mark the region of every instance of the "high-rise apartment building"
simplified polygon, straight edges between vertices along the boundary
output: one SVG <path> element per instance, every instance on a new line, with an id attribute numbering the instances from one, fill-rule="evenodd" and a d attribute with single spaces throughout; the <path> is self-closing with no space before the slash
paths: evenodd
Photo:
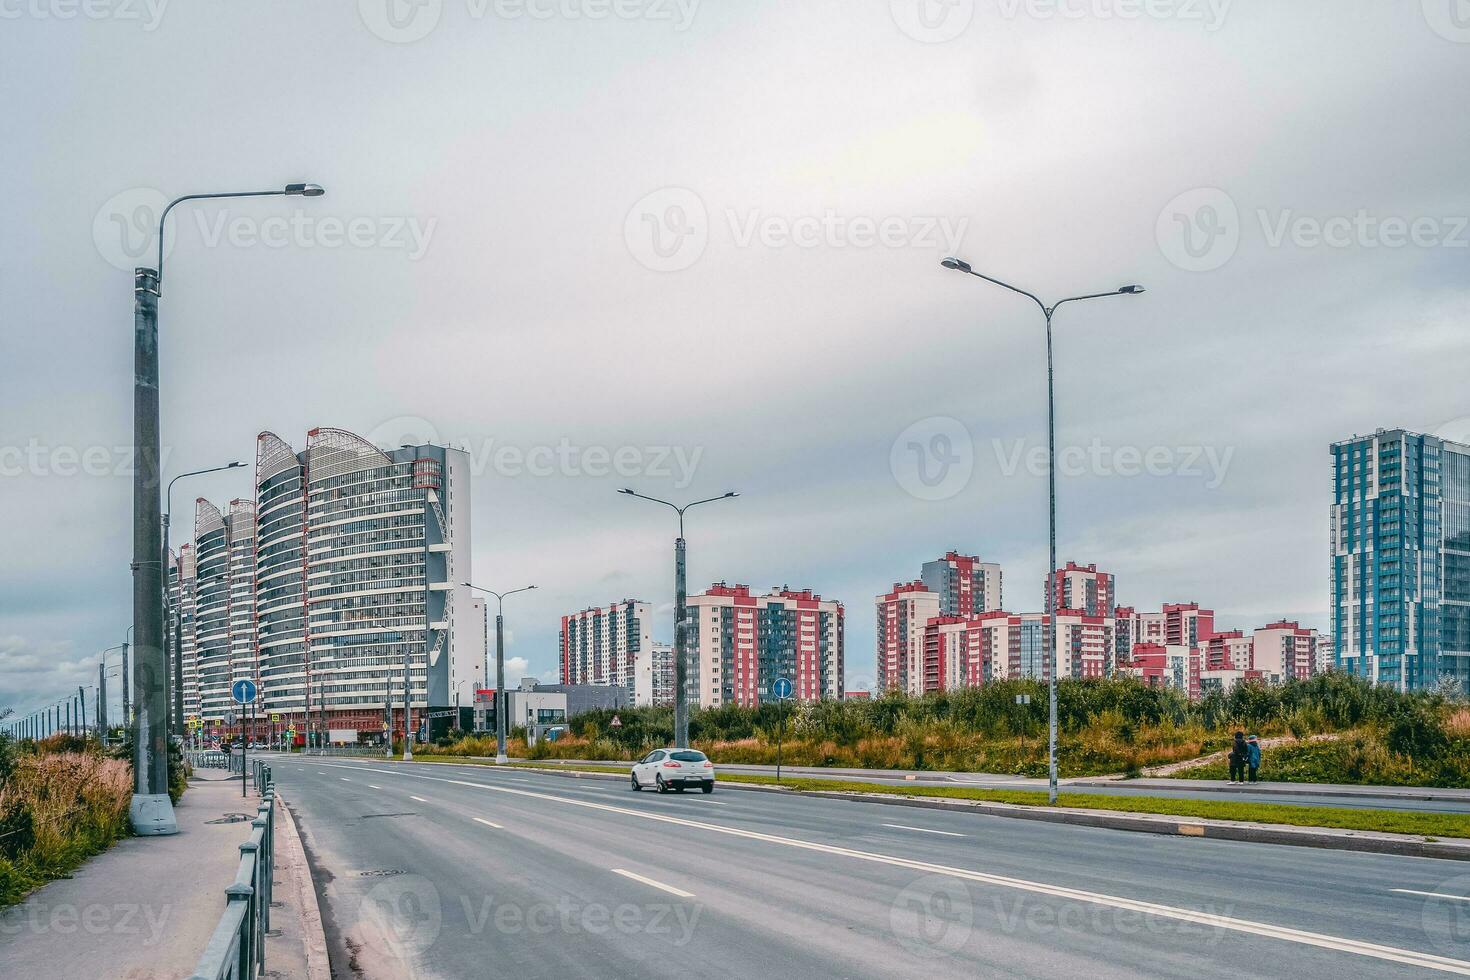
<path id="1" fill-rule="evenodd" d="M 950 616 L 972 617 L 981 613 L 1001 609 L 1003 605 L 1002 572 L 999 564 L 980 561 L 978 557 L 961 555 L 954 550 L 940 558 L 922 563 L 920 579 L 927 590 L 936 594 L 939 599 L 939 615 Z"/>
<path id="2" fill-rule="evenodd" d="M 231 682 L 246 676 L 259 684 L 257 715 L 278 714 L 299 732 L 322 731 L 341 741 L 381 732 L 388 697 L 399 712 L 406 664 L 413 710 L 450 707 L 457 692 L 483 685 L 484 630 L 461 583 L 470 579 L 469 459 L 464 452 L 426 444 L 384 451 L 344 429 L 318 428 L 308 433 L 306 447 L 300 454 L 273 433 L 261 433 L 257 443 L 255 501 L 234 500 L 224 514 L 206 501 L 197 502 L 193 556 L 193 621 L 183 629 L 184 648 L 194 650 L 184 675 L 196 677 L 197 695 L 184 711 L 216 728 L 233 705 Z"/>
<path id="3" fill-rule="evenodd" d="M 913 695 L 921 694 L 924 689 L 923 667 L 926 627 L 930 620 L 941 615 L 941 596 L 920 580 L 895 584 L 890 592 L 875 599 L 877 624 L 876 639 L 876 683 L 880 690 L 901 690 Z"/>
<path id="4" fill-rule="evenodd" d="M 1252 668 L 1271 678 L 1280 680 L 1309 678 L 1315 673 L 1318 637 L 1314 630 L 1303 628 L 1296 622 L 1281 620 L 1254 630 L 1252 640 Z"/>
<path id="5" fill-rule="evenodd" d="M 653 650 L 651 607 L 647 602 L 626 599 L 608 606 L 589 608 L 562 617 L 560 639 L 561 683 L 577 685 L 611 685 L 623 688 L 632 702 L 639 705 L 651 704 L 653 696 L 652 656 Z M 648 676 L 640 699 L 639 694 L 640 663 Z"/>
<path id="6" fill-rule="evenodd" d="M 794 697 L 799 700 L 839 699 L 843 698 L 845 625 L 842 603 L 823 599 L 810 590 L 774 589 L 765 596 L 752 595 L 749 586 L 718 583 L 687 599 L 689 622 L 688 666 L 689 690 L 703 708 L 730 704 L 753 706 L 773 698 L 772 683 L 781 676 L 792 680 Z"/>
<path id="7" fill-rule="evenodd" d="M 1404 690 L 1428 689 L 1446 680 L 1470 693 L 1470 446 L 1395 428 L 1349 439 L 1332 445 L 1334 498 L 1330 514 L 1332 626 L 1333 661 L 1338 669 Z"/>
<path id="8" fill-rule="evenodd" d="M 1105 571 L 1099 571 L 1095 563 L 1083 566 L 1069 561 L 1065 567 L 1055 570 L 1044 585 L 1043 609 L 1070 610 L 1078 611 L 1090 616 L 1113 616 L 1115 602 L 1114 575 Z"/>

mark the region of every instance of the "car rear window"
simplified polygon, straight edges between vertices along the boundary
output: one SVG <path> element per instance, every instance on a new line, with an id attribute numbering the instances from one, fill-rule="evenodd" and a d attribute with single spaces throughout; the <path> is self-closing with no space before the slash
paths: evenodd
<path id="1" fill-rule="evenodd" d="M 672 753 L 671 759 L 682 762 L 699 762 L 706 761 L 706 757 L 702 752 L 694 751 L 681 751 Z"/>

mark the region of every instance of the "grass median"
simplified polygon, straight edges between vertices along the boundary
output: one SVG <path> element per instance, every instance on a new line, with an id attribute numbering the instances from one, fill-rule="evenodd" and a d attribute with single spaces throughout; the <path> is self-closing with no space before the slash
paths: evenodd
<path id="1" fill-rule="evenodd" d="M 1409 835 L 1424 838 L 1470 838 L 1470 815 L 1426 812 L 1360 809 L 1184 798 L 1090 794 L 1061 792 L 1058 799 L 1059 807 L 1128 813 Z M 771 786 L 791 791 L 825 793 L 858 793 L 919 798 L 934 798 L 1004 803 L 1020 806 L 1048 807 L 1046 792 L 952 786 L 901 786 L 855 781 L 788 777 L 777 783 L 773 776 L 742 774 L 720 774 L 720 782 Z M 531 762 L 514 762 L 502 767 L 567 772 L 582 772 L 627 775 L 628 767 L 585 765 L 553 765 Z M 495 766 L 493 760 L 436 758 L 432 761 Z"/>

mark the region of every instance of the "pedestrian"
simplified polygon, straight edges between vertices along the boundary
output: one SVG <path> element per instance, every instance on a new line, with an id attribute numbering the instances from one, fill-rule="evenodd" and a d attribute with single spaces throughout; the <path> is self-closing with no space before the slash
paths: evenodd
<path id="1" fill-rule="evenodd" d="M 1236 731 L 1233 738 L 1233 742 L 1228 756 L 1229 770 L 1229 784 L 1239 784 L 1245 782 L 1245 771 L 1248 749 L 1244 733 L 1240 731 Z"/>
<path id="2" fill-rule="evenodd" d="M 1249 782 L 1253 783 L 1257 782 L 1257 775 L 1261 762 L 1261 750 L 1259 737 L 1253 733 L 1247 740 L 1247 755 L 1246 760 Z"/>

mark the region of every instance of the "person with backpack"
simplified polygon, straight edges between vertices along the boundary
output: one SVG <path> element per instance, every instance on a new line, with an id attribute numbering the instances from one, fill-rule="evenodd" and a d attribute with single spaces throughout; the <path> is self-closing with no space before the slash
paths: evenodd
<path id="1" fill-rule="evenodd" d="M 1229 784 L 1242 784 L 1245 780 L 1245 771 L 1248 754 L 1248 749 L 1244 733 L 1240 731 L 1235 731 L 1232 746 L 1228 755 L 1229 773 Z"/>
<path id="2" fill-rule="evenodd" d="M 1257 775 L 1261 762 L 1261 749 L 1259 737 L 1253 733 L 1247 740 L 1247 748 L 1246 763 L 1249 782 L 1253 783 L 1257 782 Z"/>

